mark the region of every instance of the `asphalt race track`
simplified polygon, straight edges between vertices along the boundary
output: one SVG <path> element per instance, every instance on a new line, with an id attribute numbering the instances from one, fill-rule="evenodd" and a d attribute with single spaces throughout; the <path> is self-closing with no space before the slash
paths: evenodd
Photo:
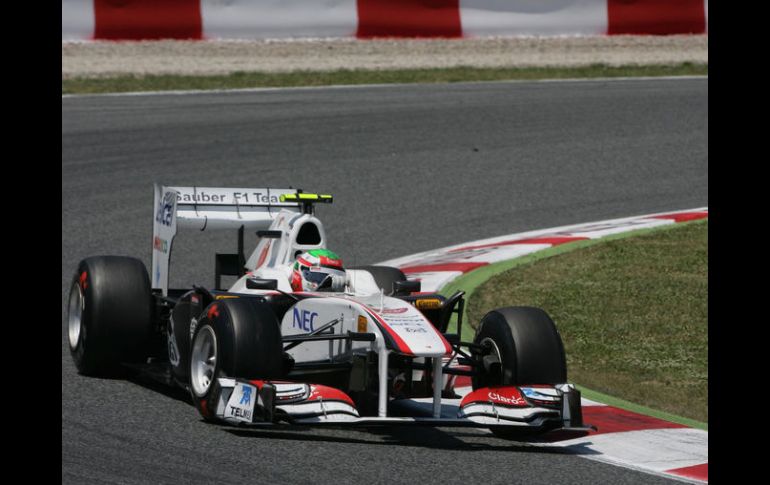
<path id="1" fill-rule="evenodd" d="M 67 97 L 62 99 L 62 478 L 65 483 L 443 483 L 657 483 L 669 480 L 559 452 L 496 439 L 482 430 L 413 428 L 360 430 L 283 428 L 278 430 L 250 431 L 204 424 L 184 393 L 169 391 L 146 382 L 87 378 L 77 375 L 69 354 L 66 335 L 66 302 L 72 275 L 80 258 L 100 254 L 133 255 L 151 263 L 152 184 L 249 187 L 294 187 L 334 194 L 335 204 L 318 208 L 332 249 L 339 251 L 348 265 L 365 264 L 469 240 L 553 226 L 708 205 L 708 79 L 427 85 L 285 90 L 184 95 Z M 174 244 L 171 285 L 213 284 L 214 252 L 235 252 L 235 234 L 180 232 Z"/>

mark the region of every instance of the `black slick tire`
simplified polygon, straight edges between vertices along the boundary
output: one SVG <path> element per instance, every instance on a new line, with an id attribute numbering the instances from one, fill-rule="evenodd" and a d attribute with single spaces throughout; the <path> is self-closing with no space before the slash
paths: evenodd
<path id="1" fill-rule="evenodd" d="M 193 334 L 190 359 L 190 391 L 194 405 L 204 419 L 208 421 L 216 420 L 215 412 L 219 393 L 218 378 L 225 377 L 248 379 L 275 379 L 283 377 L 285 370 L 280 325 L 273 311 L 266 305 L 250 298 L 232 298 L 213 302 L 203 312 L 199 319 Z"/>
<path id="2" fill-rule="evenodd" d="M 566 360 L 562 341 L 555 324 L 545 311 L 539 308 L 529 307 L 508 307 L 490 311 L 483 317 L 473 341 L 478 344 L 493 344 L 499 354 L 499 371 L 478 376 L 473 378 L 473 388 L 507 385 L 546 384 L 566 383 L 567 377 Z"/>
<path id="3" fill-rule="evenodd" d="M 148 344 L 152 329 L 153 306 L 149 278 L 144 264 L 138 259 L 119 256 L 98 256 L 85 259 L 80 262 L 71 283 L 68 307 L 68 337 L 71 355 L 79 373 L 92 376 L 112 376 L 120 373 L 120 362 L 140 362 L 148 356 Z"/>

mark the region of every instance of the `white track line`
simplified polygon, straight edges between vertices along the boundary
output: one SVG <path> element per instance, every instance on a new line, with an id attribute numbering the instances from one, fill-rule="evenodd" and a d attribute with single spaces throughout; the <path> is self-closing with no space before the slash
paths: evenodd
<path id="1" fill-rule="evenodd" d="M 308 90 L 312 91 L 325 90 L 399 87 L 419 85 L 449 85 L 506 84 L 539 83 L 561 83 L 620 82 L 674 80 L 685 80 L 708 79 L 708 76 L 686 76 L 659 76 L 637 77 L 593 78 L 553 79 L 529 80 L 510 80 L 443 83 L 404 83 L 382 84 L 364 84 L 317 86 L 283 87 L 244 88 L 232 89 L 188 90 L 153 91 L 114 93 L 86 94 L 63 94 L 61 99 L 80 98 L 103 97 L 165 96 L 182 96 L 214 94 L 240 94 L 302 91 Z"/>

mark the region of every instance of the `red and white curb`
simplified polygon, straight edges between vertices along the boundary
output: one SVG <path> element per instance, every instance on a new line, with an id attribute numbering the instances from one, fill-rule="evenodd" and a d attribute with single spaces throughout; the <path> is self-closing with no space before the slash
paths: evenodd
<path id="1" fill-rule="evenodd" d="M 289 1 L 261 0 L 62 0 L 62 40 L 247 39 L 306 38 L 466 38 L 496 36 L 617 35 L 633 34 L 660 35 L 706 33 L 708 28 L 708 0 L 538 0 L 293 0 Z"/>
<path id="2" fill-rule="evenodd" d="M 591 459 L 655 474 L 697 483 L 708 482 L 708 432 L 596 402 L 583 398 L 584 422 L 597 426 L 598 431 L 581 438 L 540 443 L 534 446 L 561 447 Z M 581 240 L 597 239 L 614 234 L 708 218 L 708 207 L 682 211 L 670 212 L 573 225 L 514 234 L 470 242 L 385 261 L 379 264 L 398 267 L 411 278 L 422 280 L 422 291 L 438 291 L 459 276 L 490 264 L 516 258 L 558 245 Z M 458 377 L 456 391 L 462 395 L 471 391 L 469 379 Z"/>

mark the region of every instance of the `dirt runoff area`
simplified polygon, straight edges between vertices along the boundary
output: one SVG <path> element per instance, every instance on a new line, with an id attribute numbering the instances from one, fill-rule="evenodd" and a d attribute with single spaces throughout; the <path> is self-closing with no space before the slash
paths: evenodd
<path id="1" fill-rule="evenodd" d="M 600 63 L 615 66 L 623 65 L 678 64 L 686 62 L 708 64 L 708 35 L 678 35 L 669 36 L 528 37 L 445 40 L 418 40 L 414 39 L 380 40 L 332 39 L 293 40 L 93 42 L 62 42 L 62 78 L 83 77 L 111 77 L 129 74 L 142 75 L 157 74 L 212 75 L 242 71 L 287 72 L 300 70 L 329 71 L 344 69 L 368 69 L 381 70 L 419 68 L 440 68 L 464 66 L 481 68 L 500 67 L 523 67 L 582 66 Z"/>

